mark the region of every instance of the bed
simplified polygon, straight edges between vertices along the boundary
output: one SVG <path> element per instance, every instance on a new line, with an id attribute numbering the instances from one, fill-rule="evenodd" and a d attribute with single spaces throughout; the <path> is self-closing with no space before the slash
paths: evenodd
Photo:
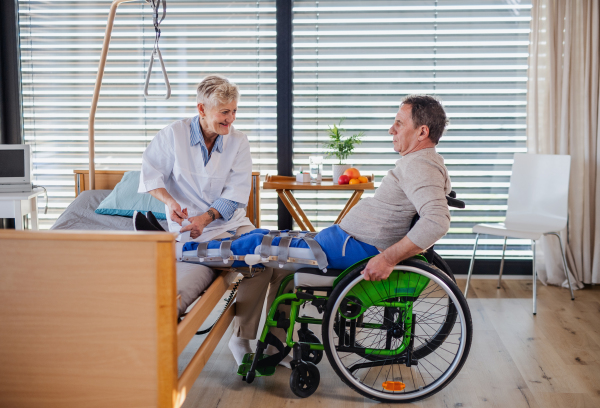
<path id="1" fill-rule="evenodd" d="M 0 277 L 0 407 L 40 406 L 47 407 L 179 407 L 235 315 L 234 305 L 228 306 L 182 373 L 178 377 L 178 357 L 238 276 L 236 270 L 223 270 L 179 323 L 174 234 L 161 232 L 110 231 L 105 220 L 99 221 L 93 218 L 113 216 L 93 214 L 94 202 L 109 191 L 87 191 L 87 171 L 76 171 L 77 202 L 69 213 L 88 214 L 87 225 L 96 231 L 72 230 L 30 231 L 0 230 L 0 257 L 3 261 Z M 107 190 L 113 188 L 123 175 L 122 171 L 97 171 L 96 188 Z M 258 224 L 258 173 L 253 173 L 253 187 L 247 212 L 250 219 Z M 108 224 L 130 230 L 132 226 L 131 218 L 115 217 Z M 66 213 L 67 224 L 77 228 L 83 227 Z"/>

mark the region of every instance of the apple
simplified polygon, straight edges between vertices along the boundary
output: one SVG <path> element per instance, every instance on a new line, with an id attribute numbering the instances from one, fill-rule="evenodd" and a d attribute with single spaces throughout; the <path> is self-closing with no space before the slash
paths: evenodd
<path id="1" fill-rule="evenodd" d="M 350 178 L 346 175 L 341 175 L 338 179 L 338 184 L 340 185 L 349 184 Z"/>

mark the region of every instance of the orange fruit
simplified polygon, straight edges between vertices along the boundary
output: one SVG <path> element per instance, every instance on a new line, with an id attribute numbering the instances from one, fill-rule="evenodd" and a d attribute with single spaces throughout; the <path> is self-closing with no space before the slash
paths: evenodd
<path id="1" fill-rule="evenodd" d="M 360 173 L 358 169 L 354 168 L 350 168 L 344 172 L 344 175 L 346 175 L 351 179 L 357 179 L 360 177 Z"/>
<path id="2" fill-rule="evenodd" d="M 362 183 L 358 180 L 360 179 L 355 178 L 353 179 L 351 179 L 349 180 L 349 184 L 359 184 Z"/>
<path id="3" fill-rule="evenodd" d="M 360 176 L 358 179 L 360 183 L 367 183 L 369 182 L 367 177 L 363 176 Z"/>

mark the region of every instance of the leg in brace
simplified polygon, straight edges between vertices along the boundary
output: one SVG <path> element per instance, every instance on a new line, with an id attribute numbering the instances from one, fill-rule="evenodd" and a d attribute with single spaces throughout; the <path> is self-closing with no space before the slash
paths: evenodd
<path id="1" fill-rule="evenodd" d="M 247 234 L 225 241 L 213 241 L 198 244 L 194 242 L 187 243 L 178 253 L 185 261 L 202 263 L 214 266 L 245 266 L 249 264 L 254 274 L 253 279 L 244 279 L 240 286 L 236 303 L 236 317 L 234 325 L 234 334 L 230 342 L 230 347 L 238 364 L 249 349 L 249 339 L 255 339 L 267 289 L 269 287 L 267 305 L 269 309 L 276 296 L 280 284 L 285 277 L 297 269 L 310 265 L 325 272 L 328 267 L 335 269 L 344 269 L 365 258 L 380 253 L 376 248 L 353 239 L 336 225 L 317 233 L 284 232 L 261 230 L 255 230 Z M 276 347 L 278 356 L 273 358 L 271 364 L 275 364 L 274 360 L 283 358 L 290 352 L 285 346 L 285 331 L 280 328 L 274 328 L 272 333 L 267 339 L 268 348 L 265 354 L 275 354 Z M 289 307 L 280 307 L 280 311 L 289 316 Z M 291 281 L 286 291 L 293 289 Z M 261 264 L 254 267 L 260 260 Z"/>
<path id="2" fill-rule="evenodd" d="M 320 269 L 325 273 L 328 268 L 344 270 L 355 263 L 370 256 L 378 255 L 379 251 L 374 247 L 356 240 L 343 231 L 337 224 L 323 230 L 319 234 L 293 231 L 288 232 L 272 231 L 257 229 L 241 236 L 237 236 L 230 240 L 215 240 L 201 243 L 189 242 L 178 246 L 177 255 L 183 261 L 199 263 L 209 266 L 227 266 L 240 267 L 249 265 L 254 268 L 272 267 L 294 271 L 309 266 Z"/>

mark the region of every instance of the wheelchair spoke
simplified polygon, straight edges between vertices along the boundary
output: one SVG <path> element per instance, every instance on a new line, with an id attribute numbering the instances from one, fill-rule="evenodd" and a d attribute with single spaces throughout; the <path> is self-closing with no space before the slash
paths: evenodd
<path id="1" fill-rule="evenodd" d="M 363 315 L 357 316 L 351 312 L 353 320 L 347 319 L 345 325 L 337 326 L 326 346 L 331 363 L 350 386 L 365 396 L 375 396 L 381 401 L 414 401 L 436 392 L 456 375 L 465 360 L 464 341 L 471 336 L 465 334 L 465 320 L 465 301 L 458 298 L 461 294 L 448 276 L 436 268 L 428 266 L 419 260 L 415 265 L 425 265 L 424 272 L 419 272 L 409 263 L 410 268 L 396 272 L 386 281 L 366 281 L 359 275 L 360 269 L 353 271 L 353 276 L 348 275 L 343 284 L 331 294 L 335 299 L 334 304 L 328 307 L 333 316 L 324 319 L 327 323 L 341 320 L 340 310 L 346 310 L 342 303 L 349 297 L 358 298 L 362 309 L 357 310 Z M 347 344 L 348 337 L 354 339 L 353 349 L 342 347 L 337 351 L 337 344 Z"/>

